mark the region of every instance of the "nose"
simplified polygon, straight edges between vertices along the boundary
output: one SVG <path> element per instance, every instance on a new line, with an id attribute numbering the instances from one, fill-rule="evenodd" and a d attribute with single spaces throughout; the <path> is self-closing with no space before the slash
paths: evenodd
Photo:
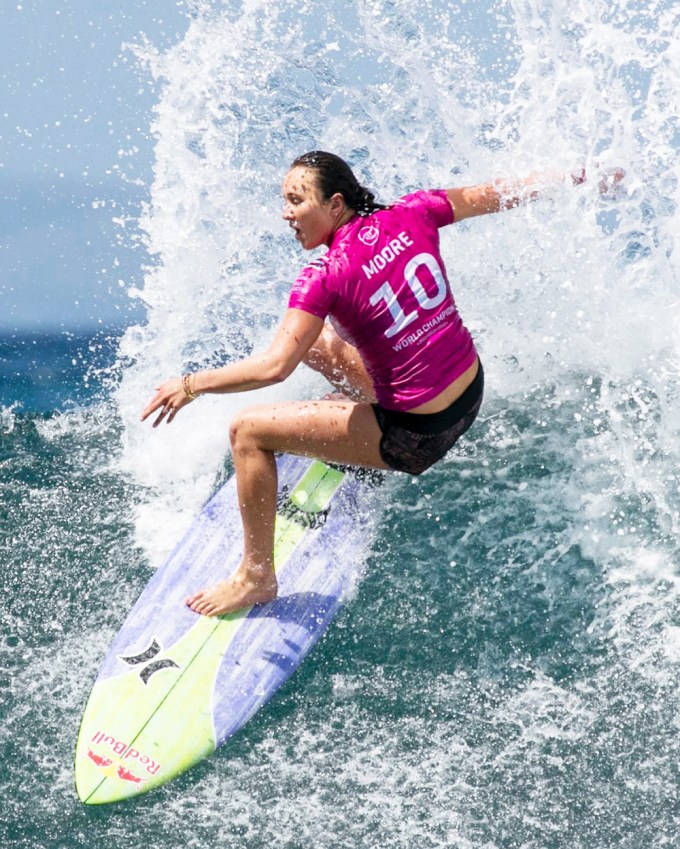
<path id="1" fill-rule="evenodd" d="M 290 205 L 288 202 L 284 202 L 282 213 L 282 218 L 285 220 L 293 220 L 294 214 Z"/>

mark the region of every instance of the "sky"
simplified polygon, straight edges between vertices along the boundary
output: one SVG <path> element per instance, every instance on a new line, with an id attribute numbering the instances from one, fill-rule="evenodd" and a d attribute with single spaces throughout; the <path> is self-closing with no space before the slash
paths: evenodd
<path id="1" fill-rule="evenodd" d="M 160 50 L 180 40 L 188 27 L 188 2 L 167 0 L 11 0 L 4 9 L 0 37 L 0 313 L 0 334 L 62 330 L 78 331 L 125 326 L 142 318 L 139 305 L 126 294 L 129 287 L 139 285 L 147 257 L 140 242 L 134 244 L 115 220 L 136 215 L 152 184 L 153 142 L 149 129 L 158 91 L 127 45 L 141 42 L 145 37 Z"/>

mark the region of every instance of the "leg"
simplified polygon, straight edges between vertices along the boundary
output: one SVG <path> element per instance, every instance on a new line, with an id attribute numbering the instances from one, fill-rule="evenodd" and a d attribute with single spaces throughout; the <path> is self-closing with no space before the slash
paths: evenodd
<path id="1" fill-rule="evenodd" d="M 319 372 L 340 392 L 353 400 L 372 403 L 376 401 L 372 381 L 356 348 L 341 339 L 330 325 L 326 324 L 318 338 L 304 359 L 305 364 L 314 370 Z"/>
<path id="2" fill-rule="evenodd" d="M 231 579 L 189 597 L 186 602 L 194 611 L 206 615 L 219 615 L 273 599 L 277 591 L 273 554 L 277 488 L 275 452 L 284 452 L 319 458 L 324 460 L 386 469 L 379 452 L 381 433 L 371 406 L 344 400 L 327 400 L 313 402 L 264 405 L 245 410 L 234 418 L 230 434 L 244 534 L 244 555 L 240 567 Z"/>

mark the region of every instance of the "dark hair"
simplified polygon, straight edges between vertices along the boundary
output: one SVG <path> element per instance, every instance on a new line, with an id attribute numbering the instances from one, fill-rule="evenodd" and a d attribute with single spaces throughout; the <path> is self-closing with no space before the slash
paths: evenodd
<path id="1" fill-rule="evenodd" d="M 362 186 L 357 180 L 350 166 L 341 158 L 334 154 L 322 151 L 311 151 L 296 158 L 290 168 L 305 167 L 313 170 L 317 173 L 319 188 L 325 200 L 329 200 L 335 193 L 341 193 L 348 207 L 354 210 L 359 216 L 366 216 L 373 212 L 387 207 L 376 202 L 374 193 Z"/>

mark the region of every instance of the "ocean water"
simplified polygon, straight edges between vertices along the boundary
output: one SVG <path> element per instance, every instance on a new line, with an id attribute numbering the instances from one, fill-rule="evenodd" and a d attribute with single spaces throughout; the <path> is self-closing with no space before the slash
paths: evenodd
<path id="1" fill-rule="evenodd" d="M 193 5 L 187 35 L 172 49 L 137 48 L 140 70 L 161 85 L 152 125 L 157 147 L 150 199 L 134 229 L 149 247 L 144 286 L 131 294 L 145 304 L 146 322 L 114 335 L 9 338 L 0 341 L 0 538 L 3 590 L 0 642 L 0 842 L 17 849 L 153 847 L 455 847 L 459 849 L 650 849 L 677 846 L 680 833 L 679 332 L 679 12 L 671 2 L 477 2 L 353 0 L 349 3 L 233 0 Z M 78 724 L 99 663 L 130 605 L 216 484 L 229 472 L 227 422 L 240 406 L 271 397 L 311 397 L 325 388 L 303 369 L 284 385 L 251 397 L 203 398 L 157 432 L 137 422 L 158 380 L 184 369 L 226 362 L 262 346 L 285 305 L 287 287 L 305 260 L 280 219 L 280 179 L 293 156 L 318 146 L 344 154 L 384 201 L 416 187 L 469 184 L 493 177 L 584 164 L 591 179 L 578 189 L 558 185 L 537 203 L 444 230 L 443 251 L 459 306 L 478 343 L 488 379 L 482 416 L 456 451 L 418 480 L 392 475 L 375 512 L 376 538 L 352 597 L 300 670 L 244 730 L 204 763 L 158 791 L 114 807 L 86 808 L 74 795 L 72 761 Z M 615 164 L 627 169 L 626 185 L 612 198 L 599 196 L 595 174 Z"/>

